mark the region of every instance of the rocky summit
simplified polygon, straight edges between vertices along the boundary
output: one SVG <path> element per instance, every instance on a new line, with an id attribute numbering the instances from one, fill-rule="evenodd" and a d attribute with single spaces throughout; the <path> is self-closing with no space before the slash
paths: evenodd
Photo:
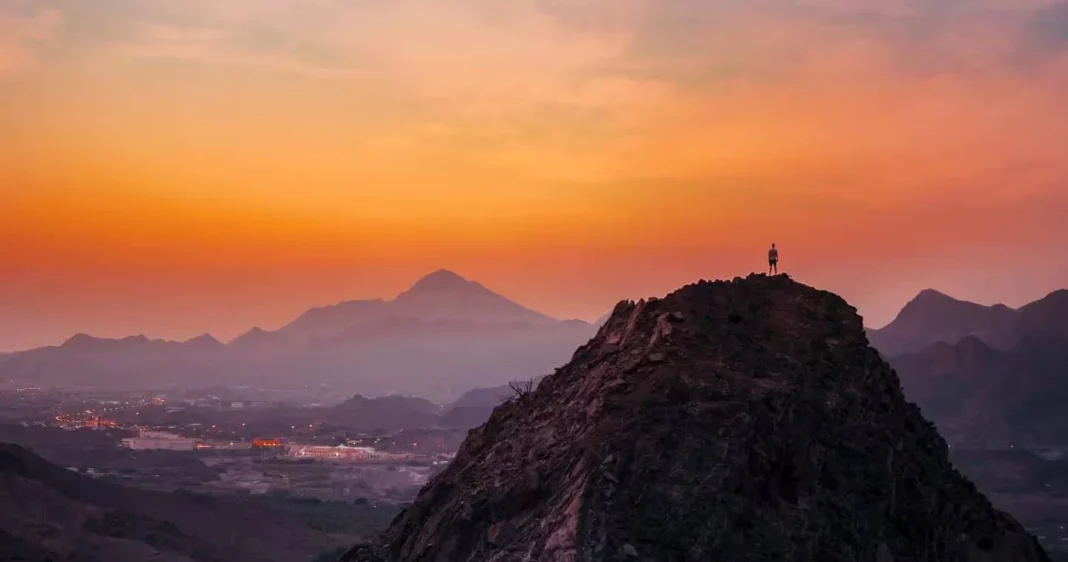
<path id="1" fill-rule="evenodd" d="M 341 559 L 363 562 L 660 561 L 1022 562 L 1050 560 L 1035 540 L 1012 518 L 997 509 L 947 461 L 947 445 L 916 407 L 904 399 L 897 375 L 869 345 L 856 310 L 836 295 L 799 284 L 784 276 L 753 275 L 746 279 L 693 283 L 663 298 L 620 303 L 594 338 L 577 350 L 571 361 L 529 392 L 523 389 L 495 410 L 487 423 L 469 434 L 452 465 L 435 477 L 375 544 L 356 546 Z"/>

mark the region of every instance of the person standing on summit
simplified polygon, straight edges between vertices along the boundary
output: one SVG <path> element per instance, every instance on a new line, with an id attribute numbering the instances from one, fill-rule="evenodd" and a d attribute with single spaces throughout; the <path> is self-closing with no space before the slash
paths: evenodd
<path id="1" fill-rule="evenodd" d="M 769 275 L 776 274 L 778 273 L 777 269 L 778 257 L 778 251 L 775 244 L 773 243 L 768 253 L 769 267 Z"/>

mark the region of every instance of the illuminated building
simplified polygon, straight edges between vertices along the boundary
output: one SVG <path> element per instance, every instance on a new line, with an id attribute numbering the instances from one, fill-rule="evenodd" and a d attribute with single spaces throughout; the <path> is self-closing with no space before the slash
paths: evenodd
<path id="1" fill-rule="evenodd" d="M 405 453 L 391 453 L 378 451 L 370 447 L 351 447 L 343 445 L 336 446 L 290 445 L 287 452 L 289 456 L 297 458 L 307 458 L 329 460 L 374 461 L 398 461 L 416 459 L 416 455 Z"/>
<path id="2" fill-rule="evenodd" d="M 134 450 L 159 450 L 182 451 L 191 451 L 195 450 L 197 444 L 196 440 L 190 439 L 166 439 L 137 437 L 138 438 L 126 438 L 122 439 L 122 446 Z"/>

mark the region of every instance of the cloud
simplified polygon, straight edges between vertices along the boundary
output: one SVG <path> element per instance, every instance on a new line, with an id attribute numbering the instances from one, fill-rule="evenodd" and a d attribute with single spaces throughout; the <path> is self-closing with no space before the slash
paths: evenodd
<path id="1" fill-rule="evenodd" d="M 345 144 L 378 161 L 446 161 L 457 177 L 490 173 L 546 182 L 600 182 L 606 191 L 623 181 L 688 181 L 698 186 L 776 182 L 789 189 L 845 200 L 864 198 L 863 190 L 879 192 L 883 203 L 901 205 L 931 197 L 961 196 L 1002 178 L 1043 177 L 1016 183 L 1016 193 L 1044 189 L 1064 173 L 1056 152 L 1068 139 L 1067 127 L 1051 117 L 1066 110 L 1063 92 L 1068 90 L 1068 43 L 1064 30 L 1067 3 L 1045 0 L 758 0 L 437 0 L 113 0 L 87 8 L 76 0 L 56 0 L 86 39 L 95 31 L 97 48 L 120 59 L 176 60 L 358 82 L 351 106 L 328 108 L 338 115 L 352 110 L 376 116 Z M 288 108 L 294 116 L 312 110 Z"/>
<path id="2" fill-rule="evenodd" d="M 1031 52 L 1048 53 L 1061 53 L 1068 52 L 1068 3 L 1058 3 L 1042 7 L 1033 12 L 1027 19 L 1023 35 L 1022 42 Z"/>
<path id="3" fill-rule="evenodd" d="M 127 57 L 145 59 L 165 59 L 197 62 L 215 65 L 263 68 L 287 73 L 334 79 L 358 77 L 359 73 L 356 69 L 319 63 L 301 54 L 299 48 L 293 45 L 283 45 L 272 48 L 250 48 L 236 41 L 233 33 L 222 28 L 183 26 L 148 23 L 140 23 L 128 39 L 111 46 L 113 52 Z"/>
<path id="4" fill-rule="evenodd" d="M 63 23 L 63 13 L 53 9 L 42 9 L 27 15 L 21 15 L 0 10 L 0 78 L 8 74 L 31 67 L 38 62 L 37 48 L 42 44 L 54 38 Z"/>

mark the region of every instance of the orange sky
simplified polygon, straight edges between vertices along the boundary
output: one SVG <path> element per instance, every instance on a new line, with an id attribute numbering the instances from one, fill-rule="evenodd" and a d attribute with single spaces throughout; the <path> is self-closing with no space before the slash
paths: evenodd
<path id="1" fill-rule="evenodd" d="M 1042 0 L 923 0 L 875 3 L 856 0 L 515 0 L 371 1 L 307 0 L 6 0 L 0 10 L 0 351 L 58 342 L 75 332 L 183 338 L 209 331 L 226 338 L 255 325 L 274 328 L 309 306 L 398 293 L 422 274 L 445 266 L 555 317 L 596 318 L 619 299 L 659 294 L 700 277 L 728 277 L 762 268 L 768 243 L 780 243 L 786 272 L 850 298 L 872 325 L 882 325 L 917 291 L 928 286 L 978 302 L 1020 304 L 1067 285 L 1068 203 L 1068 8 Z"/>

